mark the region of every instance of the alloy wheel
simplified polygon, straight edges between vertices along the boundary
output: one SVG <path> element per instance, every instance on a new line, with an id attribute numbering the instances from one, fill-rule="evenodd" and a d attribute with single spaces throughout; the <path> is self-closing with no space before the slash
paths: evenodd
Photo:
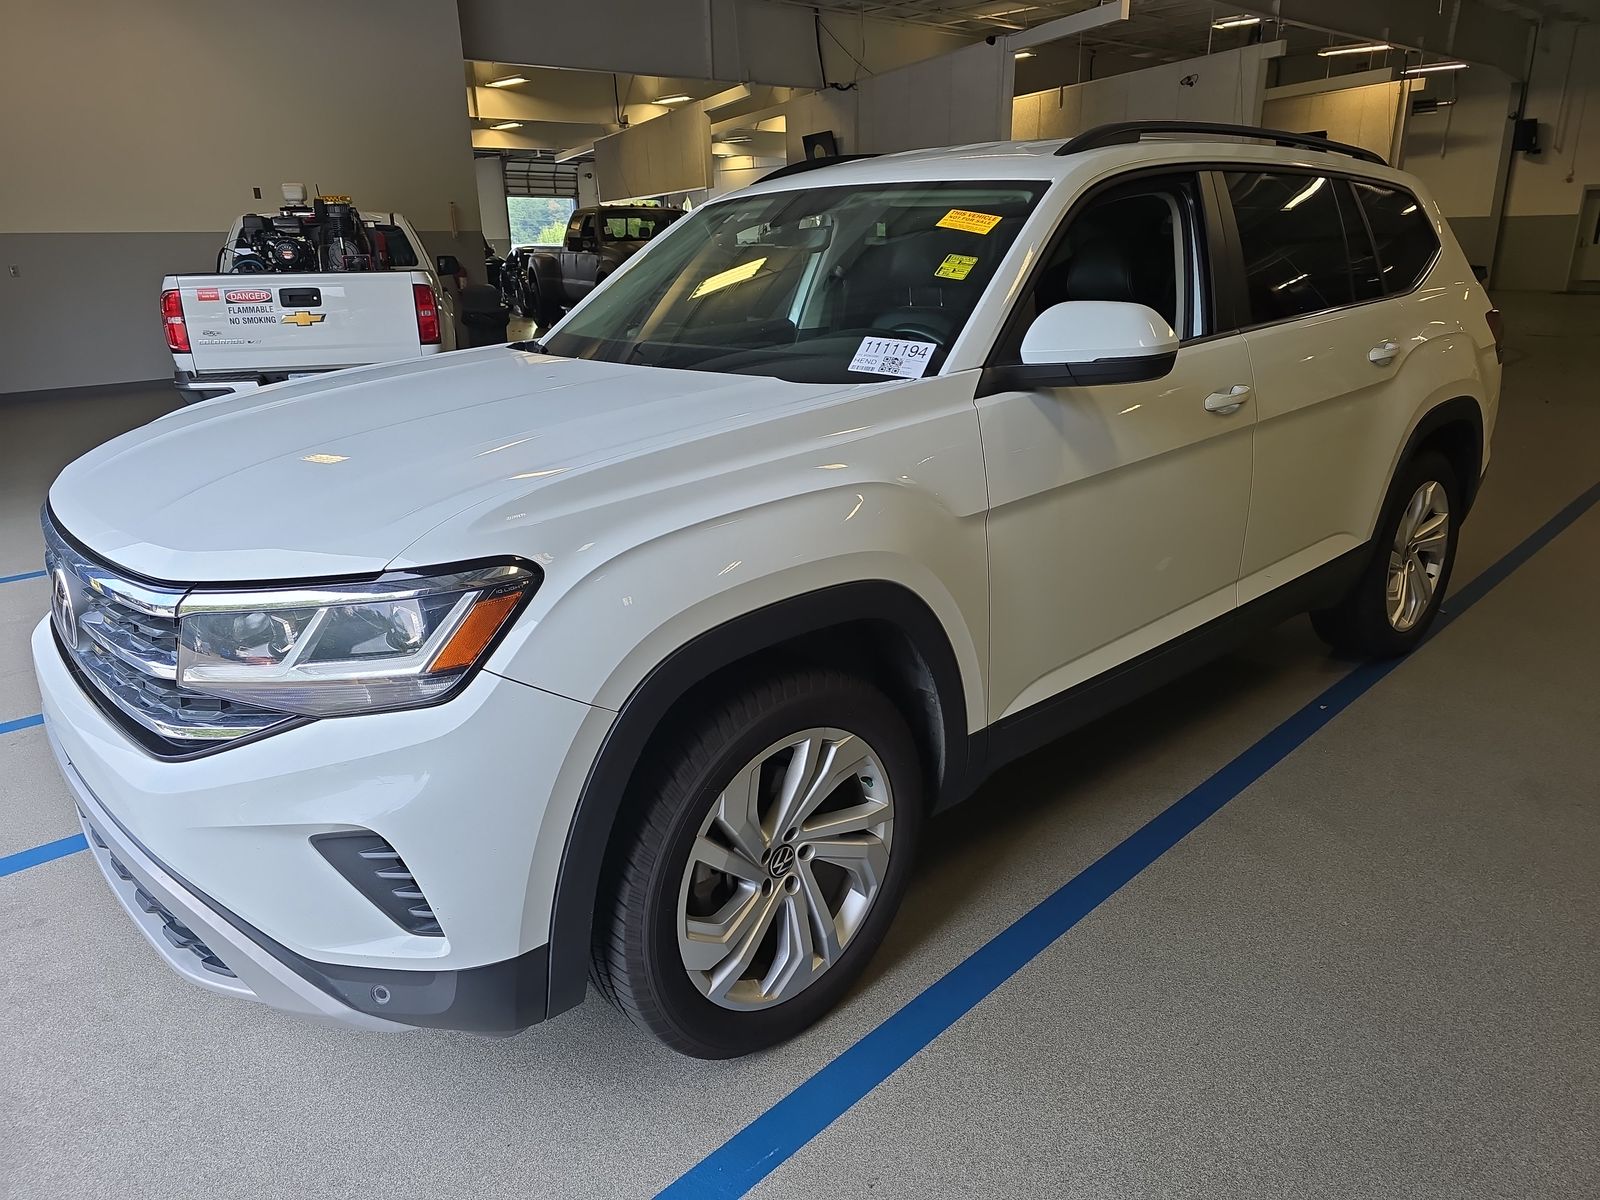
<path id="1" fill-rule="evenodd" d="M 1391 626 L 1398 632 L 1410 632 L 1429 610 L 1445 564 L 1450 534 L 1449 494 L 1439 482 L 1429 481 L 1419 486 L 1401 515 L 1390 554 L 1386 583 L 1386 612 Z"/>
<path id="2" fill-rule="evenodd" d="M 782 739 L 742 766 L 718 796 L 694 840 L 678 891 L 677 936 L 684 970 L 701 994 L 722 1007 L 746 1011 L 773 1007 L 796 996 L 835 964 L 862 926 L 882 889 L 892 848 L 895 799 L 878 754 L 862 738 L 838 728 L 810 728 Z"/>

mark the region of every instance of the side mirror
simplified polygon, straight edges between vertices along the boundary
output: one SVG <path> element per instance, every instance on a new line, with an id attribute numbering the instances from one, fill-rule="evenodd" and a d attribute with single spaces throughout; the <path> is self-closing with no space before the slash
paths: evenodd
<path id="1" fill-rule="evenodd" d="M 1006 389 L 1022 390 L 1149 381 L 1166 377 L 1174 367 L 1179 347 L 1178 336 L 1158 313 L 1144 305 L 1115 301 L 1071 301 L 1055 305 L 1040 313 L 1026 332 L 1021 349 L 1022 364 L 995 368 L 1001 377 L 994 381 Z"/>
<path id="2" fill-rule="evenodd" d="M 441 276 L 453 276 L 461 273 L 460 263 L 456 256 L 450 255 L 441 255 L 436 257 L 436 265 L 438 272 Z"/>

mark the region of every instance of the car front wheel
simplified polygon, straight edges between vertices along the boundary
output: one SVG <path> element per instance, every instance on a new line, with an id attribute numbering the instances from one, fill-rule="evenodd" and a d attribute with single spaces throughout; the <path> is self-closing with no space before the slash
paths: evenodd
<path id="1" fill-rule="evenodd" d="M 628 1016 L 670 1047 L 698 1057 L 731 1057 L 774 1045 L 806 1029 L 839 1001 L 882 940 L 905 888 L 921 822 L 923 799 L 915 745 L 902 717 L 882 694 L 861 681 L 827 671 L 799 671 L 742 688 L 669 742 L 642 776 L 635 796 L 643 806 L 631 837 L 617 852 L 608 878 L 609 912 L 597 925 L 595 964 L 601 990 Z"/>

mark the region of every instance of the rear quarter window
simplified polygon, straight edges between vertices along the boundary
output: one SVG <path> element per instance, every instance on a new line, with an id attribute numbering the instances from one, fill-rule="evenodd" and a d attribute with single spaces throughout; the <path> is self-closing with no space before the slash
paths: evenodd
<path id="1" fill-rule="evenodd" d="M 1420 283 L 1439 252 L 1440 244 L 1431 220 L 1417 197 L 1406 190 L 1352 180 L 1352 186 L 1372 233 L 1385 293 L 1390 295 L 1411 290 Z"/>

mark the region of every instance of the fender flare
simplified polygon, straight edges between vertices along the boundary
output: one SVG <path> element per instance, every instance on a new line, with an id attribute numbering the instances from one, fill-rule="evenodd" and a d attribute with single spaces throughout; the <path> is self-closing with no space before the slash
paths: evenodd
<path id="1" fill-rule="evenodd" d="M 865 620 L 884 620 L 903 630 L 931 671 L 942 717 L 944 762 L 934 801 L 936 807 L 948 803 L 952 792 L 968 787 L 970 742 L 959 665 L 949 640 L 937 617 L 921 598 L 900 584 L 883 581 L 858 581 L 831 586 L 756 609 L 696 636 L 653 667 L 624 702 L 588 772 L 568 832 L 550 914 L 548 1015 L 574 1007 L 584 999 L 590 962 L 592 930 L 602 869 L 628 786 L 649 739 L 678 698 L 715 672 L 796 637 L 838 625 Z"/>
<path id="2" fill-rule="evenodd" d="M 1424 441 L 1435 432 L 1448 425 L 1465 424 L 1472 431 L 1474 459 L 1478 467 L 1463 481 L 1463 521 L 1468 516 L 1481 484 L 1484 446 L 1484 417 L 1479 402 L 1469 395 L 1459 395 L 1442 402 L 1425 412 L 1412 430 L 1390 472 L 1389 488 L 1393 487 L 1394 479 Z"/>

